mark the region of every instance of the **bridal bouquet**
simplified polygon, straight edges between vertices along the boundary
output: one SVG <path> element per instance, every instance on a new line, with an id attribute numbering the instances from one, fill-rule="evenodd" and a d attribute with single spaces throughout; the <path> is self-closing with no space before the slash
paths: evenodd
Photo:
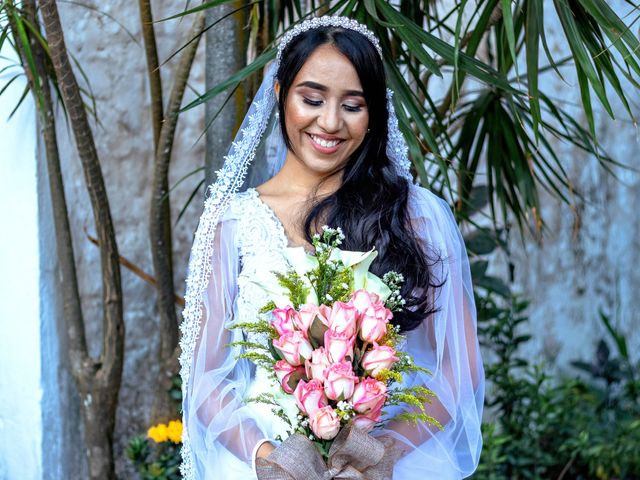
<path id="1" fill-rule="evenodd" d="M 398 328 L 390 323 L 394 312 L 406 303 L 399 294 L 403 277 L 395 272 L 388 272 L 381 279 L 367 270 L 378 253 L 374 250 L 363 252 L 344 251 L 338 248 L 344 239 L 341 230 L 323 227 L 323 232 L 313 237 L 314 254 L 307 254 L 303 248 L 289 248 L 286 253 L 289 269 L 285 272 L 271 272 L 253 281 L 269 294 L 271 301 L 261 309 L 261 315 L 256 322 L 237 324 L 233 327 L 262 335 L 264 343 L 243 341 L 233 343 L 246 349 L 239 357 L 251 359 L 265 373 L 274 389 L 246 400 L 269 404 L 274 412 L 289 425 L 289 435 L 300 434 L 314 443 L 324 460 L 331 458 L 332 446 L 342 431 L 346 437 L 353 429 L 366 433 L 379 425 L 386 406 L 408 404 L 413 407 L 412 412 L 403 412 L 392 419 L 441 425 L 426 412 L 424 405 L 430 402 L 434 394 L 424 386 L 404 387 L 400 385 L 404 373 L 426 370 L 416 365 L 408 354 L 401 350 L 404 339 Z"/>

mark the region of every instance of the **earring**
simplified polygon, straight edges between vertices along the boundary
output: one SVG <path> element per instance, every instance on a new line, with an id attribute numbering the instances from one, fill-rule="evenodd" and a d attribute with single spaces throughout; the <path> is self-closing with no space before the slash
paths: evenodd
<path id="1" fill-rule="evenodd" d="M 368 128 L 367 131 L 367 133 L 370 133 L 370 128 Z"/>

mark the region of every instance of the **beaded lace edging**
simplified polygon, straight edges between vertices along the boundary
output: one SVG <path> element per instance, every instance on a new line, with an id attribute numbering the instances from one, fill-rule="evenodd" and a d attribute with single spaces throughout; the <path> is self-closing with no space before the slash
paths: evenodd
<path id="1" fill-rule="evenodd" d="M 218 179 L 211 187 L 197 231 L 192 249 L 186 285 L 185 306 L 183 313 L 183 321 L 180 326 L 181 334 L 180 374 L 182 379 L 182 389 L 183 399 L 187 397 L 188 384 L 195 346 L 201 322 L 201 311 L 200 304 L 210 276 L 212 272 L 211 260 L 213 253 L 215 234 L 215 228 L 223 213 L 229 205 L 231 199 L 241 186 L 246 176 L 248 167 L 255 155 L 257 147 L 264 132 L 271 112 L 275 103 L 273 87 L 269 87 L 262 99 L 255 101 L 255 112 L 249 116 L 249 125 L 241 130 L 241 139 L 232 143 L 232 153 L 226 157 L 223 167 L 218 173 Z M 184 480 L 195 480 L 195 475 L 190 441 L 185 419 L 182 420 L 185 427 L 183 431 L 182 462 L 180 469 Z"/>

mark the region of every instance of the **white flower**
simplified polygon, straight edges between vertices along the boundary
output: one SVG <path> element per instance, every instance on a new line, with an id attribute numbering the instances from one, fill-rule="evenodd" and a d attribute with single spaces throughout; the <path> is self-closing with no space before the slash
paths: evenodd
<path id="1" fill-rule="evenodd" d="M 314 269 L 318 266 L 318 262 L 315 257 L 306 253 L 303 247 L 296 247 L 294 248 L 287 248 L 284 253 L 289 266 L 297 273 L 308 288 L 309 293 L 306 299 L 305 303 L 318 305 L 317 297 L 308 278 L 306 277 L 306 273 Z M 275 303 L 278 308 L 283 308 L 288 305 L 293 305 L 288 296 L 289 292 L 286 288 L 281 285 L 273 272 L 260 268 L 249 282 L 256 284 L 268 294 L 270 299 Z M 279 272 L 285 274 L 287 272 Z"/>

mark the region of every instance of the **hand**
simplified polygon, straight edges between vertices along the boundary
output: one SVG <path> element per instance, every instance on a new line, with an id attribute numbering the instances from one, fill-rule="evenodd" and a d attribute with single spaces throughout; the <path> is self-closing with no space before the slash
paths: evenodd
<path id="1" fill-rule="evenodd" d="M 256 453 L 256 458 L 265 458 L 269 456 L 275 449 L 274 445 L 270 442 L 264 442 L 258 449 Z"/>
<path id="2" fill-rule="evenodd" d="M 388 434 L 384 434 L 375 437 L 377 440 L 382 441 L 385 445 L 386 450 L 391 454 L 395 455 L 398 459 L 403 457 L 412 451 L 412 448 L 408 445 L 398 440 L 394 437 Z"/>

